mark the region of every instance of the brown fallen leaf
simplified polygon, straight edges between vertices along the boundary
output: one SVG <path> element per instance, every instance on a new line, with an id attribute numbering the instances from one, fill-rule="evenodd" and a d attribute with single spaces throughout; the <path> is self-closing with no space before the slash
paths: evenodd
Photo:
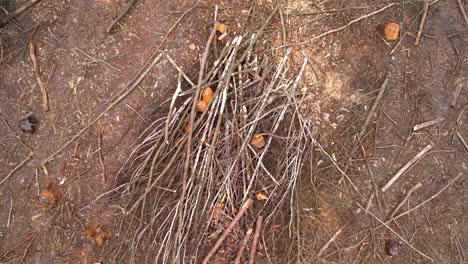
<path id="1" fill-rule="evenodd" d="M 105 228 L 104 226 L 100 225 L 91 225 L 85 232 L 87 236 L 95 241 L 98 246 L 103 246 L 108 239 L 110 234 Z"/>

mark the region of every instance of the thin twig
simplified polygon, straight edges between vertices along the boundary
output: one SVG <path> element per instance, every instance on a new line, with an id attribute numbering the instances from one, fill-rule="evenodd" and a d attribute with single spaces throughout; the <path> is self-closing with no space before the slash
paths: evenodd
<path id="1" fill-rule="evenodd" d="M 240 247 L 238 252 L 236 256 L 235 263 L 236 264 L 240 264 L 241 262 L 241 260 L 249 239 L 253 231 L 253 229 L 251 228 L 249 228 L 246 233 L 246 234 L 240 244 Z"/>
<path id="2" fill-rule="evenodd" d="M 162 53 L 157 56 L 147 68 L 144 72 L 140 73 L 137 76 L 135 82 L 128 84 L 125 92 L 115 100 L 102 112 L 92 121 L 84 127 L 68 141 L 63 145 L 56 151 L 45 159 L 41 162 L 44 164 L 50 161 L 55 158 L 55 156 L 62 152 L 66 148 L 78 138 L 87 130 L 94 124 L 99 120 L 110 110 L 116 105 L 129 95 L 141 82 L 151 70 L 156 63 L 161 59 Z"/>
<path id="3" fill-rule="evenodd" d="M 384 192 L 390 188 L 397 179 L 401 176 L 412 166 L 416 163 L 428 152 L 432 149 L 432 145 L 427 145 L 426 147 L 417 154 L 402 167 L 385 185 L 381 190 Z"/>
<path id="4" fill-rule="evenodd" d="M 6 226 L 8 228 L 10 225 L 12 215 L 13 207 L 13 199 L 11 195 L 10 200 L 10 208 L 8 216 L 8 218 Z"/>
<path id="5" fill-rule="evenodd" d="M 20 163 L 13 169 L 9 172 L 9 174 L 0 181 L 0 185 L 1 185 L 5 182 L 20 168 L 33 157 L 34 153 L 35 152 L 30 152 L 28 156 Z"/>
<path id="6" fill-rule="evenodd" d="M 105 128 L 102 128 L 98 136 L 98 141 L 99 155 L 99 159 L 101 164 L 102 170 L 102 176 L 103 182 L 106 182 L 106 171 L 103 154 L 102 153 L 102 139 L 103 129 Z"/>
<path id="7" fill-rule="evenodd" d="M 193 87 L 196 85 L 190 80 L 190 79 L 182 70 L 174 61 L 170 55 L 166 53 L 167 54 L 165 54 L 170 63 L 174 66 L 189 84 Z"/>
<path id="8" fill-rule="evenodd" d="M 256 255 L 258 242 L 259 240 L 262 227 L 263 220 L 263 216 L 259 215 L 257 218 L 256 228 L 255 231 L 251 248 L 249 260 L 249 264 L 254 264 L 255 262 L 255 257 Z"/>
<path id="9" fill-rule="evenodd" d="M 389 74 L 387 73 L 385 78 L 379 88 L 379 92 L 376 97 L 371 108 L 368 113 L 359 133 L 358 132 L 357 141 L 351 152 L 347 155 L 351 155 L 360 147 L 359 142 L 362 141 L 363 137 L 365 134 L 368 126 L 377 108 L 377 107 L 381 100 L 386 89 L 389 79 Z"/>
<path id="10" fill-rule="evenodd" d="M 463 5 L 462 0 L 457 0 L 459 8 L 464 18 L 466 24 L 468 27 L 468 17 Z"/>
<path id="11" fill-rule="evenodd" d="M 36 231 L 34 236 L 30 240 L 18 264 L 22 264 L 24 261 L 31 246 L 35 239 L 39 233 L 39 231 Z"/>
<path id="12" fill-rule="evenodd" d="M 398 204 L 392 212 L 389 217 L 389 219 L 392 219 L 401 208 L 406 202 L 414 191 L 415 191 L 423 185 L 419 182 L 409 190 L 402 201 Z"/>
<path id="13" fill-rule="evenodd" d="M 414 45 L 414 46 L 418 46 L 421 38 L 422 33 L 425 23 L 427 15 L 427 14 L 429 7 L 430 4 L 428 0 L 426 0 L 424 6 L 424 10 L 422 18 L 420 23 L 419 28 L 416 39 Z"/>
<path id="14" fill-rule="evenodd" d="M 463 86 L 463 82 L 461 82 L 455 87 L 451 103 L 452 108 L 453 107 L 455 107 L 462 90 Z"/>
<path id="15" fill-rule="evenodd" d="M 317 255 L 319 257 L 321 256 L 330 245 L 332 243 L 336 240 L 336 239 L 342 232 L 347 225 L 348 224 L 345 224 L 339 228 L 335 233 L 320 249 Z"/>
<path id="16" fill-rule="evenodd" d="M 434 261 L 433 259 L 422 252 L 416 248 L 398 233 L 392 229 L 389 225 L 381 220 L 375 215 L 374 214 L 363 207 L 358 203 L 357 205 L 367 213 L 369 214 L 381 224 L 387 228 L 387 229 L 393 233 L 402 241 L 409 246 L 409 247 L 422 256 L 432 261 Z"/>
<path id="17" fill-rule="evenodd" d="M 416 131 L 433 125 L 443 121 L 445 119 L 441 117 L 440 117 L 433 120 L 421 123 L 414 126 L 413 127 L 413 131 Z"/>
<path id="18" fill-rule="evenodd" d="M 37 59 L 35 53 L 35 48 L 34 44 L 31 40 L 28 44 L 30 57 L 33 64 L 34 72 L 35 77 L 41 91 L 42 95 L 42 105 L 46 113 L 49 109 L 49 104 L 47 90 L 44 83 L 42 81 L 40 74 L 40 72 Z"/>
<path id="19" fill-rule="evenodd" d="M 7 24 L 8 23 L 13 19 L 18 16 L 27 9 L 36 3 L 40 1 L 41 0 L 32 0 L 20 7 L 8 17 L 5 21 L 1 22 L 0 23 L 0 28 Z"/>
<path id="20" fill-rule="evenodd" d="M 3 261 L 6 256 L 7 256 L 17 248 L 21 246 L 33 238 L 37 235 L 37 232 L 34 232 L 31 234 L 25 239 L 16 245 L 10 248 L 3 252 L 0 256 L 0 261 Z"/>
<path id="21" fill-rule="evenodd" d="M 282 8 L 278 9 L 278 11 L 280 17 L 282 33 L 282 45 L 285 46 L 286 44 L 287 38 L 285 25 L 283 13 Z M 279 1 L 281 6 L 282 2 L 282 1 L 281 0 Z"/>
<path id="22" fill-rule="evenodd" d="M 466 151 L 468 151 L 468 145 L 467 143 L 461 134 L 457 131 L 456 134 L 457 136 L 460 140 L 465 148 Z"/>
<path id="23" fill-rule="evenodd" d="M 111 24 L 107 27 L 106 32 L 109 33 L 112 29 L 116 23 L 126 15 L 131 8 L 132 6 L 136 1 L 137 0 L 131 0 L 126 7 L 115 20 L 113 20 Z"/>
<path id="24" fill-rule="evenodd" d="M 345 25 L 341 27 L 325 32 L 310 39 L 306 41 L 299 43 L 300 45 L 304 44 L 309 43 L 316 40 L 326 36 L 340 31 L 345 29 L 353 24 L 382 12 L 387 9 L 391 7 L 396 5 L 396 3 L 392 3 L 384 7 L 368 14 L 360 17 L 351 21 Z"/>
<path id="25" fill-rule="evenodd" d="M 102 63 L 119 72 L 122 71 L 121 69 L 114 66 L 106 61 L 92 56 L 81 49 L 77 47 L 74 49 L 78 51 L 87 57 L 92 59 L 94 60 Z"/>
<path id="26" fill-rule="evenodd" d="M 405 212 L 400 214 L 395 217 L 394 216 L 394 220 L 399 218 L 411 212 L 416 210 L 420 207 L 437 197 L 449 187 L 457 180 L 462 176 L 465 174 L 459 173 L 460 174 L 449 182 L 449 183 L 436 193 L 430 197 L 426 200 L 417 205 Z"/>
<path id="27" fill-rule="evenodd" d="M 21 139 L 14 131 L 11 127 L 6 119 L 2 118 L 2 119 L 7 127 L 10 131 L 20 143 L 22 145 L 26 148 L 31 152 L 33 152 L 33 150 L 21 140 Z"/>
<path id="28" fill-rule="evenodd" d="M 208 40 L 206 45 L 205 50 L 200 62 L 200 67 L 198 79 L 197 86 L 194 99 L 191 106 L 191 110 L 190 114 L 189 125 L 188 137 L 186 145 L 186 154 L 183 174 L 182 177 L 182 188 L 181 195 L 179 199 L 179 208 L 178 212 L 179 224 L 178 229 L 180 234 L 180 230 L 184 227 L 182 227 L 183 218 L 182 220 L 182 211 L 185 198 L 187 191 L 187 176 L 188 176 L 191 158 L 192 144 L 193 136 L 193 132 L 195 128 L 194 124 L 198 98 L 200 98 L 201 91 L 204 72 L 208 56 L 211 43 L 216 34 L 216 31 L 218 23 L 215 23 Z"/>
<path id="29" fill-rule="evenodd" d="M 206 264 L 218 249 L 227 236 L 228 236 L 237 223 L 241 218 L 247 210 L 249 208 L 253 205 L 253 200 L 252 198 L 248 198 L 246 202 L 241 207 L 236 215 L 219 238 L 213 247 L 203 261 L 202 264 Z"/>

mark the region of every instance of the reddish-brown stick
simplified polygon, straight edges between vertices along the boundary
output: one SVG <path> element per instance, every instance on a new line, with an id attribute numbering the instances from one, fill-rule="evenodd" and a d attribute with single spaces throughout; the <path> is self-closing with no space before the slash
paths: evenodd
<path id="1" fill-rule="evenodd" d="M 210 259 L 216 252 L 221 245 L 224 240 L 228 236 L 240 219 L 248 209 L 252 206 L 253 202 L 253 198 L 249 198 L 242 206 L 234 218 L 227 227 L 223 233 L 219 238 L 213 247 L 203 261 L 202 264 L 207 264 Z"/>
<path id="2" fill-rule="evenodd" d="M 263 220 L 263 216 L 258 216 L 257 219 L 257 223 L 255 232 L 252 244 L 249 261 L 249 264 L 254 264 L 255 262 L 255 257 L 257 249 L 257 247 L 260 236 Z"/>

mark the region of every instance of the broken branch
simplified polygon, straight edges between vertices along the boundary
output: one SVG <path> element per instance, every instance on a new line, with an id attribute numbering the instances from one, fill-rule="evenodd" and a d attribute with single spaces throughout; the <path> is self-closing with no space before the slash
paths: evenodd
<path id="1" fill-rule="evenodd" d="M 35 48 L 34 44 L 31 40 L 28 44 L 29 50 L 30 55 L 32 63 L 33 63 L 34 73 L 36 80 L 40 88 L 42 95 L 42 99 L 43 97 L 42 104 L 45 112 L 46 110 L 46 113 L 49 109 L 48 95 L 47 92 L 45 85 L 42 81 L 41 77 L 40 76 L 40 72 L 37 60 L 35 53 Z"/>
<path id="2" fill-rule="evenodd" d="M 213 247 L 205 258 L 202 263 L 206 264 L 218 249 L 227 236 L 228 236 L 240 219 L 244 214 L 247 210 L 247 209 L 251 207 L 253 203 L 253 199 L 252 198 L 248 198 L 246 202 L 244 202 L 244 203 L 234 218 L 230 223 L 223 233 L 219 238 Z"/>
<path id="3" fill-rule="evenodd" d="M 402 175 L 412 166 L 422 158 L 426 153 L 432 149 L 432 145 L 428 145 L 415 156 L 402 167 L 387 183 L 381 190 L 384 192 L 393 185 L 394 182 Z"/>

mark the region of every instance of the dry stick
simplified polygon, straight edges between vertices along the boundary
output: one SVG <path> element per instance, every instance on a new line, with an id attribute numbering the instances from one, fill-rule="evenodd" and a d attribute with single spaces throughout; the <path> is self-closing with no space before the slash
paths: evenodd
<path id="1" fill-rule="evenodd" d="M 402 36 L 399 39 L 399 40 L 392 50 L 391 50 L 389 54 L 392 55 L 397 49 L 403 41 L 405 38 L 405 37 L 409 32 L 409 30 L 413 25 L 417 19 L 417 18 L 422 11 L 420 11 L 414 18 L 411 22 L 407 28 L 408 28 L 403 34 L 399 34 Z"/>
<path id="2" fill-rule="evenodd" d="M 172 119 L 172 116 L 174 109 L 175 102 L 181 90 L 181 82 L 182 74 L 183 73 L 179 72 L 177 86 L 176 90 L 171 100 L 170 107 L 168 113 L 168 115 L 166 119 L 166 123 L 164 131 L 164 138 L 165 144 L 169 145 L 169 129 L 170 123 Z"/>
<path id="3" fill-rule="evenodd" d="M 428 0 L 425 1 L 425 2 L 423 15 L 421 20 L 419 28 L 416 39 L 414 45 L 414 46 L 418 46 L 420 41 L 421 35 L 423 30 L 427 15 L 428 9 L 430 4 Z"/>
<path id="4" fill-rule="evenodd" d="M 330 244 L 334 242 L 339 235 L 341 234 L 344 229 L 351 221 L 349 219 L 346 223 L 341 226 L 339 230 L 337 230 L 335 234 L 321 247 L 317 255 L 319 257 L 321 256 L 330 245 Z M 372 203 L 375 196 L 375 195 L 376 194 L 372 193 L 369 198 L 365 209 L 368 210 L 371 206 Z M 360 214 L 362 210 L 360 209 L 362 208 L 358 208 L 356 211 L 357 214 Z"/>
<path id="5" fill-rule="evenodd" d="M 244 214 L 247 210 L 247 209 L 251 207 L 253 203 L 253 199 L 252 198 L 248 198 L 246 202 L 244 202 L 244 203 L 234 218 L 227 227 L 223 233 L 219 238 L 213 247 L 203 261 L 202 264 L 206 264 L 215 253 L 222 243 L 232 230 L 240 219 Z"/>
<path id="6" fill-rule="evenodd" d="M 197 105 L 197 101 L 200 96 L 201 90 L 206 61 L 208 56 L 210 45 L 212 41 L 215 36 L 218 23 L 215 23 L 208 40 L 206 45 L 204 53 L 200 62 L 200 67 L 198 79 L 197 87 L 191 109 L 189 125 L 190 131 L 189 129 L 186 150 L 186 158 L 184 166 L 184 170 L 182 178 L 182 192 L 179 201 L 179 211 L 178 209 L 179 227 L 178 225 L 179 232 L 182 228 L 182 209 L 187 190 L 187 178 L 190 164 L 193 134 L 194 129 L 195 129 L 194 125 L 196 109 Z"/>
<path id="7" fill-rule="evenodd" d="M 1 23 L 0 24 L 0 28 L 7 24 L 11 20 L 19 15 L 27 9 L 39 1 L 41 0 L 31 0 L 31 1 L 25 4 L 16 10 L 11 16 L 7 18 L 7 20 Z"/>
<path id="8" fill-rule="evenodd" d="M 7 221 L 6 227 L 8 228 L 10 225 L 11 219 L 13 208 L 13 200 L 11 195 L 10 197 L 10 208 Z"/>
<path id="9" fill-rule="evenodd" d="M 34 236 L 33 237 L 29 242 L 29 243 L 24 252 L 22 256 L 22 257 L 18 263 L 21 264 L 23 263 L 32 244 L 36 238 L 39 233 L 39 231 L 36 231 Z"/>
<path id="10" fill-rule="evenodd" d="M 33 238 L 37 235 L 37 232 L 34 232 L 25 239 L 21 242 L 15 246 L 12 247 L 8 249 L 0 255 L 0 261 L 3 261 L 6 256 L 7 256 L 17 248 L 21 246 Z"/>
<path id="11" fill-rule="evenodd" d="M 379 207 L 381 206 L 380 201 L 378 194 L 378 189 L 377 185 L 375 181 L 375 177 L 372 170 L 370 165 L 369 162 L 366 151 L 361 141 L 359 140 L 360 145 L 362 150 L 364 160 L 370 176 L 371 176 L 371 180 L 374 190 L 374 194 L 376 195 L 377 201 Z"/>
<path id="12" fill-rule="evenodd" d="M 464 146 L 466 151 L 468 151 L 468 147 L 467 143 L 459 132 L 457 131 L 456 133 L 457 137 L 458 137 Z"/>
<path id="13" fill-rule="evenodd" d="M 389 79 L 389 75 L 387 72 L 386 76 L 379 89 L 379 93 L 375 99 L 373 104 L 370 110 L 360 131 L 358 135 L 358 140 L 353 149 L 351 153 L 351 154 L 355 152 L 359 147 L 359 140 L 362 140 L 364 135 L 365 135 L 367 128 L 377 107 L 381 100 L 386 89 Z"/>
<path id="14" fill-rule="evenodd" d="M 321 256 L 330 245 L 339 235 L 343 231 L 347 224 L 345 224 L 339 228 L 335 233 L 320 249 L 317 255 L 319 257 Z"/>
<path id="15" fill-rule="evenodd" d="M 461 0 L 457 0 L 459 8 L 464 18 L 466 24 L 468 25 L 468 17 L 466 12 L 465 11 L 463 4 Z"/>
<path id="16" fill-rule="evenodd" d="M 385 91 L 389 80 L 389 76 L 388 71 L 386 75 L 386 76 L 379 89 L 379 93 L 375 99 L 373 104 L 370 110 L 358 135 L 356 143 L 351 151 L 348 155 L 350 156 L 360 147 L 359 142 L 361 141 L 365 134 L 368 126 L 373 115 Z M 340 183 L 344 180 L 345 175 L 343 175 L 341 179 L 337 182 Z"/>
<path id="17" fill-rule="evenodd" d="M 381 225 L 385 226 L 388 230 L 395 234 L 395 235 L 412 249 L 419 254 L 428 259 L 432 261 L 434 261 L 434 260 L 416 248 L 412 245 L 404 238 L 398 233 L 392 229 L 389 225 L 381 220 L 371 212 L 366 209 L 363 207 L 358 203 L 357 205 L 362 209 L 369 214 L 378 221 Z"/>
<path id="18" fill-rule="evenodd" d="M 151 70 L 156 63 L 161 59 L 162 53 L 157 56 L 147 68 L 146 70 L 138 74 L 135 79 L 136 79 L 134 83 L 130 82 L 127 86 L 128 90 L 125 92 L 108 106 L 104 111 L 99 114 L 96 118 L 83 128 L 76 134 L 72 138 L 56 151 L 45 159 L 44 159 L 42 163 L 45 164 L 53 159 L 57 155 L 60 153 L 72 143 L 79 137 L 88 129 L 99 120 L 110 110 L 116 105 L 129 95 L 141 82 Z"/>
<path id="19" fill-rule="evenodd" d="M 170 56 L 171 55 L 165 54 L 170 63 L 175 67 L 184 78 L 191 86 L 195 86 L 195 85 L 190 79 L 182 70 L 174 61 Z"/>
<path id="20" fill-rule="evenodd" d="M 241 242 L 240 247 L 240 248 L 237 255 L 236 256 L 235 260 L 235 264 L 240 264 L 241 262 L 242 257 L 246 247 L 248 241 L 253 231 L 252 227 L 251 229 L 250 227 L 247 231 L 245 236 Z"/>
<path id="21" fill-rule="evenodd" d="M 286 32 L 284 18 L 282 10 L 282 8 L 280 8 L 279 7 L 278 12 L 280 16 L 281 25 L 282 31 L 282 45 L 285 46 L 287 41 L 287 37 Z M 280 1 L 279 5 L 282 5 L 282 1 L 280 0 L 279 3 Z"/>
<path id="22" fill-rule="evenodd" d="M 263 219 L 264 217 L 260 215 L 260 216 L 257 217 L 257 221 L 256 228 L 252 244 L 250 254 L 249 260 L 249 264 L 253 264 L 255 263 L 255 259 L 257 248 L 258 242 L 260 237 L 260 233 L 262 228 Z"/>
<path id="23" fill-rule="evenodd" d="M 128 4 L 127 6 L 116 19 L 112 21 L 112 22 L 108 27 L 106 30 L 107 33 L 109 33 L 113 27 L 119 20 L 125 16 L 127 12 L 131 9 L 132 5 L 137 1 L 135 0 L 131 0 Z"/>
<path id="24" fill-rule="evenodd" d="M 423 185 L 419 182 L 409 190 L 404 198 L 395 208 L 392 212 L 389 217 L 389 219 L 392 219 L 401 208 L 406 202 L 409 198 L 412 193 L 416 190 L 422 186 Z"/>
<path id="25" fill-rule="evenodd" d="M 417 154 L 400 169 L 387 183 L 381 190 L 384 192 L 389 188 L 390 188 L 393 183 L 402 175 L 412 166 L 420 160 L 426 153 L 432 149 L 432 147 L 431 145 L 427 145 L 426 147 Z"/>
<path id="26" fill-rule="evenodd" d="M 33 152 L 33 150 L 21 140 L 21 139 L 14 131 L 9 124 L 6 119 L 2 118 L 1 118 L 4 122 L 7 127 L 10 131 L 20 143 L 21 144 L 31 152 Z"/>
<path id="27" fill-rule="evenodd" d="M 39 68 L 37 60 L 35 53 L 35 49 L 34 44 L 31 40 L 28 44 L 30 57 L 33 64 L 35 78 L 40 88 L 42 95 L 42 105 L 46 113 L 49 109 L 48 95 L 47 92 L 45 85 L 41 80 Z"/>
<path id="28" fill-rule="evenodd" d="M 452 107 L 455 107 L 462 90 L 463 86 L 463 83 L 461 83 L 455 88 L 452 99 L 451 104 Z"/>
<path id="29" fill-rule="evenodd" d="M 100 62 L 119 72 L 122 71 L 121 69 L 114 66 L 106 61 L 92 56 L 81 49 L 77 47 L 77 48 L 74 49 L 78 51 L 87 57 L 92 59 L 96 61 L 96 62 Z"/>
<path id="30" fill-rule="evenodd" d="M 441 117 L 440 117 L 433 120 L 425 122 L 418 124 L 413 127 L 413 131 L 416 131 L 433 125 L 443 121 L 445 119 Z"/>
<path id="31" fill-rule="evenodd" d="M 355 23 L 372 16 L 384 11 L 385 10 L 388 8 L 393 6 L 397 4 L 395 3 L 394 3 L 387 5 L 380 9 L 363 16 L 360 17 L 351 21 L 345 25 L 341 27 L 325 32 L 317 36 L 316 36 L 309 40 L 299 43 L 300 44 L 305 44 L 314 41 L 318 39 L 345 29 Z"/>
<path id="32" fill-rule="evenodd" d="M 104 162 L 104 158 L 102 152 L 102 138 L 103 128 L 102 128 L 99 134 L 98 139 L 99 157 L 100 162 L 101 164 L 102 170 L 102 174 L 103 182 L 106 182 L 106 170 Z"/>
<path id="33" fill-rule="evenodd" d="M 450 186 L 463 175 L 465 175 L 462 173 L 458 173 L 460 174 L 449 182 L 449 183 L 436 193 L 424 201 L 417 205 L 407 211 L 400 214 L 395 217 L 391 220 L 395 220 L 415 210 L 432 200 L 438 196 Z M 388 221 L 385 223 L 390 223 L 390 221 Z"/>
<path id="34" fill-rule="evenodd" d="M 20 168 L 27 162 L 31 159 L 34 154 L 34 152 L 30 152 L 28 156 L 19 164 L 13 169 L 11 170 L 9 174 L 0 181 L 0 185 L 1 185 L 5 182 Z"/>
<path id="35" fill-rule="evenodd" d="M 313 143 L 317 146 L 318 146 L 322 154 L 324 154 L 330 161 L 338 171 L 342 174 L 342 178 L 340 179 L 339 184 L 345 178 L 348 180 L 355 190 L 356 192 L 360 194 L 359 190 L 357 187 L 349 177 L 338 165 L 335 161 L 323 148 L 318 142 L 314 140 Z"/>

